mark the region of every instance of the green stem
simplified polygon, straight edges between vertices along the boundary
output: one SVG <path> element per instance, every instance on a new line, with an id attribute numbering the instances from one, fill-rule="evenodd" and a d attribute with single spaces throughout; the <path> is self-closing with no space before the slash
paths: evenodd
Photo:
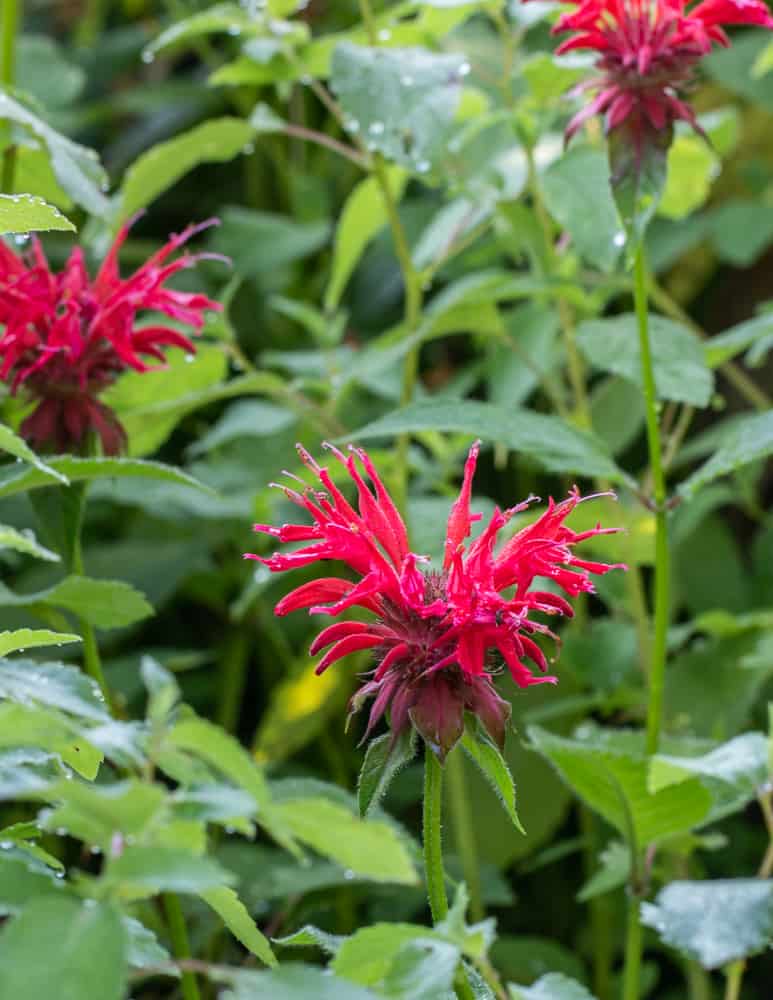
<path id="1" fill-rule="evenodd" d="M 452 815 L 456 846 L 461 861 L 464 880 L 468 888 L 470 899 L 470 914 L 473 920 L 480 921 L 485 917 L 480 878 L 480 872 L 474 826 L 465 781 L 463 751 L 459 745 L 449 755 L 445 767 L 449 792 L 449 803 Z"/>
<path id="2" fill-rule="evenodd" d="M 689 1000 L 712 1000 L 712 995 L 711 982 L 708 974 L 698 962 L 694 960 L 689 959 L 685 961 L 685 975 L 689 992 Z"/>
<path id="3" fill-rule="evenodd" d="M 220 697 L 218 708 L 217 721 L 227 731 L 232 733 L 236 730 L 245 685 L 249 653 L 249 639 L 244 629 L 238 629 L 231 632 L 226 640 L 220 666 Z"/>
<path id="4" fill-rule="evenodd" d="M 15 79 L 16 38 L 21 11 L 21 0 L 3 0 L 0 4 L 0 85 L 5 91 L 13 86 Z M 16 162 L 16 147 L 8 144 L 3 152 L 0 182 L 2 191 L 6 193 L 13 193 Z M 6 123 L 6 128 L 10 129 L 10 123 Z"/>
<path id="5" fill-rule="evenodd" d="M 590 920 L 593 949 L 592 959 L 594 992 L 599 1000 L 609 1000 L 612 962 L 612 944 L 613 940 L 610 901 L 607 896 L 601 895 L 593 898 L 589 901 Z M 579 825 L 586 843 L 583 855 L 586 880 L 594 874 L 599 844 L 599 828 L 595 816 L 588 807 L 580 802 L 579 809 Z"/>
<path id="6" fill-rule="evenodd" d="M 448 912 L 448 906 L 442 857 L 442 795 L 443 769 L 433 751 L 427 746 L 425 750 L 424 794 L 423 803 L 423 831 L 425 874 L 428 899 L 433 921 L 437 923 L 445 918 Z"/>
<path id="7" fill-rule="evenodd" d="M 740 1000 L 741 996 L 741 988 L 746 965 L 745 960 L 738 960 L 729 965 L 726 971 L 726 987 L 724 1000 Z"/>
<path id="8" fill-rule="evenodd" d="M 178 896 L 173 893 L 165 893 L 162 897 L 163 905 L 172 945 L 172 950 L 175 958 L 183 960 L 192 958 L 186 925 Z M 200 1000 L 200 994 L 195 974 L 191 971 L 183 971 L 181 975 L 181 989 L 184 1000 Z"/>
<path id="9" fill-rule="evenodd" d="M 83 642 L 84 670 L 98 685 L 104 696 L 107 704 L 112 707 L 111 695 L 104 676 L 95 631 L 91 624 L 78 615 L 77 621 Z M 71 566 L 73 574 L 80 576 L 85 576 L 82 546 L 82 532 L 85 512 L 87 488 L 86 484 L 80 484 L 70 488 L 77 491 L 76 500 L 77 506 L 74 536 L 72 541 Z"/>
<path id="10" fill-rule="evenodd" d="M 658 750 L 662 725 L 664 685 L 669 607 L 669 589 L 670 561 L 666 504 L 666 489 L 653 363 L 649 334 L 647 280 L 644 247 L 640 244 L 636 252 L 634 294 L 638 328 L 643 386 L 645 399 L 647 434 L 656 522 L 655 556 L 654 635 L 649 671 L 649 695 L 647 717 L 647 752 L 652 755 Z"/>
<path id="11" fill-rule="evenodd" d="M 642 928 L 640 920 L 640 901 L 637 894 L 631 893 L 628 904 L 627 925 L 623 979 L 622 1000 L 639 1000 L 640 992 L 640 979 L 643 941 L 642 937 Z"/>

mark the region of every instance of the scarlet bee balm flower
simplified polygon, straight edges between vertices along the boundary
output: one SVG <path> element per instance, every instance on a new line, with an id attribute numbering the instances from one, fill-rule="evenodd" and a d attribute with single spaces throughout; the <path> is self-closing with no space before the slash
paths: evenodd
<path id="1" fill-rule="evenodd" d="M 287 497 L 310 515 L 311 524 L 255 525 L 255 529 L 282 542 L 310 543 L 288 552 L 278 552 L 266 558 L 248 553 L 275 573 L 334 559 L 350 569 L 355 579 L 328 576 L 305 583 L 288 594 L 275 606 L 278 616 L 306 607 L 310 614 L 336 616 L 356 606 L 368 615 L 365 621 L 341 620 L 322 630 L 311 646 L 312 656 L 326 649 L 316 668 L 318 675 L 341 658 L 361 650 L 372 650 L 376 665 L 352 698 L 352 712 L 373 697 L 365 738 L 388 710 L 394 739 L 411 723 L 442 760 L 463 733 L 465 709 L 477 715 L 492 738 L 502 747 L 511 706 L 496 693 L 492 678 L 502 661 L 519 687 L 557 682 L 534 635 L 556 638 L 547 625 L 530 617 L 535 613 L 572 616 L 572 608 L 565 596 L 532 587 L 539 576 L 549 578 L 569 597 L 593 590 L 590 574 L 604 574 L 615 566 L 576 558 L 572 547 L 581 540 L 613 530 L 599 527 L 577 534 L 563 522 L 582 498 L 575 488 L 561 504 L 552 502 L 535 522 L 519 531 L 495 554 L 497 536 L 514 514 L 525 511 L 532 499 L 502 512 L 498 508 L 476 539 L 467 544 L 472 524 L 482 516 L 470 512 L 472 483 L 479 451 L 478 442 L 469 451 L 460 493 L 449 514 L 442 571 L 431 569 L 426 558 L 411 552 L 404 522 L 366 452 L 352 447 L 348 456 L 326 445 L 352 478 L 357 494 L 356 507 L 347 500 L 326 469 L 299 445 L 300 459 L 324 488 L 281 486 Z"/>
<path id="2" fill-rule="evenodd" d="M 773 29 L 773 20 L 767 7 L 759 0 L 703 0 L 688 11 L 684 0 L 579 0 L 574 11 L 562 15 L 553 29 L 554 33 L 575 32 L 556 49 L 558 54 L 578 49 L 589 49 L 598 52 L 597 66 L 602 76 L 580 85 L 579 90 L 595 89 L 597 96 L 567 125 L 567 140 L 593 115 L 604 114 L 607 133 L 624 126 L 628 137 L 640 150 L 679 119 L 684 120 L 700 131 L 694 112 L 678 95 L 689 82 L 693 68 L 711 49 L 714 42 L 727 47 L 729 40 L 721 25 L 757 25 Z"/>
<path id="3" fill-rule="evenodd" d="M 75 246 L 61 273 L 53 273 L 37 238 L 26 261 L 0 240 L 0 323 L 5 327 L 0 337 L 0 378 L 11 381 L 12 393 L 22 387 L 38 405 L 22 424 L 21 432 L 33 445 L 63 451 L 82 451 L 90 431 L 99 435 L 104 453 L 115 455 L 125 448 L 126 434 L 115 414 L 97 398 L 125 370 L 147 371 L 151 367 L 143 358 L 164 362 L 163 346 L 175 346 L 192 353 L 196 349 L 186 336 L 166 324 L 136 327 L 137 313 L 146 310 L 157 312 L 199 332 L 204 322 L 204 310 L 219 310 L 221 305 L 202 294 L 176 291 L 163 286 L 172 275 L 210 254 L 185 254 L 171 261 L 171 256 L 195 234 L 217 222 L 211 219 L 173 236 L 130 277 L 121 279 L 117 256 L 132 223 L 124 224 L 93 281 L 87 273 L 82 249 Z"/>

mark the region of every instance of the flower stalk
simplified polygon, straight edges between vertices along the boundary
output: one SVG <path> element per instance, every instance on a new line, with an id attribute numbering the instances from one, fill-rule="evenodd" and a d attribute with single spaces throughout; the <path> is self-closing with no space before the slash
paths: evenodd
<path id="1" fill-rule="evenodd" d="M 162 897 L 163 906 L 172 945 L 172 950 L 176 959 L 183 960 L 191 960 L 191 950 L 186 925 L 179 898 L 175 893 L 165 893 Z M 185 969 L 181 974 L 181 989 L 183 1000 L 202 1000 L 195 973 L 189 969 Z"/>
<path id="2" fill-rule="evenodd" d="M 16 38 L 21 15 L 21 0 L 3 0 L 0 10 L 0 86 L 6 90 L 13 86 L 15 78 Z M 10 143 L 10 122 L 5 122 L 9 143 L 4 150 L 2 157 L 2 167 L 0 171 L 0 190 L 5 193 L 13 193 L 16 163 L 16 147 Z"/>

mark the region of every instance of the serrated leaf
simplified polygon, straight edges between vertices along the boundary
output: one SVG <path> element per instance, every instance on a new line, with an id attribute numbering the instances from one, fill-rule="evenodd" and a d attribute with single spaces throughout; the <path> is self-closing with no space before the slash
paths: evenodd
<path id="1" fill-rule="evenodd" d="M 65 887 L 55 875 L 42 864 L 28 856 L 5 840 L 5 831 L 3 831 L 3 845 L 0 849 L 0 916 L 6 916 L 20 912 L 32 898 L 67 894 Z"/>
<path id="2" fill-rule="evenodd" d="M 454 997 L 453 984 L 459 962 L 459 950 L 450 942 L 424 937 L 406 942 L 396 953 L 389 969 L 383 979 L 382 990 L 385 996 L 403 1000 L 437 1000 L 441 997 Z M 493 996 L 484 985 L 487 994 L 474 993 L 475 1000 L 481 1000 L 485 996 Z"/>
<path id="3" fill-rule="evenodd" d="M 59 1000 L 122 1000 L 126 993 L 128 944 L 126 932 L 119 913 L 113 906 L 91 900 L 47 896 L 30 900 L 19 915 L 7 923 L 0 932 L 0 996 L 25 1000 L 55 997 Z"/>
<path id="4" fill-rule="evenodd" d="M 337 308 L 344 290 L 366 247 L 371 240 L 389 221 L 384 195 L 376 177 L 369 177 L 359 182 L 349 195 L 341 213 L 335 236 L 331 276 L 325 295 L 325 309 L 331 313 Z M 394 203 L 399 204 L 409 177 L 403 168 L 393 166 L 385 170 L 385 180 L 388 185 Z"/>
<path id="5" fill-rule="evenodd" d="M 714 383 L 713 375 L 707 364 L 703 347 L 695 334 L 683 325 L 663 317 L 649 315 L 649 330 L 657 395 L 661 399 L 679 401 L 700 407 L 706 406 L 711 399 Z M 625 377 L 641 387 L 641 367 L 636 315 L 627 314 L 610 318 L 582 322 L 577 331 L 578 344 L 590 362 L 602 370 Z"/>
<path id="6" fill-rule="evenodd" d="M 741 418 L 733 422 L 720 437 L 718 448 L 712 456 L 685 481 L 679 486 L 679 492 L 688 499 L 708 483 L 719 477 L 740 469 L 749 464 L 773 454 L 773 412 L 767 412 Z"/>
<path id="7" fill-rule="evenodd" d="M 68 455 L 49 459 L 45 466 L 46 472 L 39 468 L 12 468 L 0 474 L 0 498 L 51 485 L 52 477 L 63 483 L 73 483 L 113 477 L 134 477 L 155 479 L 177 483 L 212 494 L 212 490 L 191 476 L 174 467 L 147 460 L 120 458 L 75 458 Z"/>
<path id="8" fill-rule="evenodd" d="M 79 731 L 80 727 L 60 713 L 50 709 L 3 702 L 0 706 L 0 748 L 33 747 L 54 752 L 60 755 L 63 761 L 88 780 L 95 778 L 103 758 L 101 752 Z"/>
<path id="9" fill-rule="evenodd" d="M 331 975 L 329 971 L 317 967 L 298 964 L 284 964 L 279 968 L 262 972 L 237 971 L 219 972 L 216 978 L 231 988 L 220 994 L 220 1000 L 312 1000 L 378 1000 L 379 994 L 363 987 Z"/>
<path id="10" fill-rule="evenodd" d="M 28 648 L 41 647 L 54 645 L 58 646 L 69 643 L 82 641 L 80 635 L 69 633 L 60 633 L 48 630 L 23 628 L 17 630 L 0 632 L 0 656 L 6 656 L 9 652 L 24 651 Z"/>
<path id="11" fill-rule="evenodd" d="M 0 749 L 0 801 L 23 797 L 44 787 L 62 775 L 62 764 L 57 754 L 27 747 L 12 749 Z"/>
<path id="12" fill-rule="evenodd" d="M 542 977 L 529 987 L 510 985 L 509 989 L 511 1000 L 595 1000 L 592 994 L 582 984 L 559 973 L 551 973 Z"/>
<path id="13" fill-rule="evenodd" d="M 726 879 L 695 882 L 675 880 L 660 891 L 654 903 L 642 904 L 642 922 L 658 931 L 664 942 L 699 962 L 707 969 L 718 968 L 730 962 L 764 950 L 773 941 L 773 882 L 768 879 Z"/>
<path id="14" fill-rule="evenodd" d="M 432 938 L 432 932 L 421 925 L 395 922 L 377 924 L 357 930 L 352 936 L 345 939 L 338 950 L 330 967 L 343 978 L 356 982 L 364 986 L 379 987 L 389 971 L 398 953 L 403 946 L 413 941 Z M 459 950 L 451 946 L 455 956 L 455 965 L 459 957 Z"/>
<path id="15" fill-rule="evenodd" d="M 362 817 L 368 816 L 379 803 L 396 774 L 412 760 L 415 754 L 415 734 L 412 727 L 407 727 L 395 740 L 390 732 L 370 741 L 360 771 L 357 788 L 359 810 Z"/>
<path id="16" fill-rule="evenodd" d="M 75 226 L 54 206 L 49 204 L 39 197 L 27 194 L 18 195 L 0 195 L 0 235 L 11 234 L 24 234 L 30 232 L 56 230 L 75 231 Z"/>
<path id="17" fill-rule="evenodd" d="M 171 957 L 168 951 L 161 945 L 153 931 L 146 927 L 138 920 L 124 914 L 122 921 L 127 934 L 128 942 L 128 961 L 131 969 L 140 969 L 162 965 L 166 965 L 171 962 Z M 171 967 L 165 974 L 170 975 L 176 975 Z"/>
<path id="18" fill-rule="evenodd" d="M 47 561 L 56 562 L 60 561 L 60 556 L 56 553 L 38 543 L 32 531 L 25 530 L 21 531 L 6 525 L 0 525 L 0 549 L 9 549 Z"/>
<path id="19" fill-rule="evenodd" d="M 24 595 L 13 593 L 0 583 L 0 607 L 26 607 L 39 606 L 62 608 L 75 614 L 94 626 L 107 629 L 128 626 L 153 614 L 153 609 L 142 594 L 129 584 L 118 581 L 93 579 L 79 576 L 70 576 L 47 590 Z"/>
<path id="20" fill-rule="evenodd" d="M 4 451 L 34 467 L 38 474 L 44 477 L 46 482 L 57 481 L 65 485 L 69 482 L 65 474 L 53 468 L 36 455 L 28 445 L 6 425 L 0 423 L 0 450 Z"/>
<path id="21" fill-rule="evenodd" d="M 62 711 L 81 719 L 99 723 L 110 719 L 110 715 L 98 685 L 77 668 L 66 664 L 19 659 L 0 661 L 0 699 L 7 699 L 23 705 L 39 704 Z"/>
<path id="22" fill-rule="evenodd" d="M 275 944 L 286 947 L 317 947 L 331 955 L 335 955 L 346 940 L 345 936 L 331 934 L 313 925 L 307 924 L 292 934 L 284 937 L 272 939 Z"/>
<path id="23" fill-rule="evenodd" d="M 206 891 L 232 884 L 235 880 L 234 876 L 214 860 L 179 848 L 155 845 L 151 846 L 127 845 L 119 857 L 111 859 L 107 870 L 103 877 L 106 883 L 126 893 L 131 897 L 155 895 L 165 891 L 200 895 Z"/>
<path id="24" fill-rule="evenodd" d="M 46 815 L 43 827 L 51 832 L 62 828 L 71 835 L 106 852 L 110 851 L 114 835 L 135 839 L 141 837 L 152 823 L 161 817 L 166 804 L 166 794 L 161 786 L 132 780 L 101 785 L 62 779 L 46 788 L 44 795 L 47 800 L 58 804 Z"/>
<path id="25" fill-rule="evenodd" d="M 490 785 L 513 824 L 520 833 L 526 833 L 517 814 L 515 786 L 511 772 L 502 754 L 492 740 L 477 726 L 473 730 L 468 721 L 461 743 L 463 749 L 479 769 Z"/>
<path id="26" fill-rule="evenodd" d="M 261 960 L 265 964 L 273 968 L 278 963 L 267 939 L 257 927 L 252 918 L 234 890 L 227 887 L 219 887 L 201 892 L 200 896 L 218 915 L 237 940 L 247 948 L 249 952 Z"/>
<path id="27" fill-rule="evenodd" d="M 627 479 L 627 475 L 616 465 L 599 439 L 590 434 L 577 430 L 559 418 L 525 410 L 510 410 L 474 400 L 448 400 L 444 399 L 416 403 L 395 411 L 353 432 L 349 437 L 358 440 L 392 437 L 404 433 L 417 433 L 423 431 L 456 431 L 491 442 L 500 443 L 530 458 L 548 470 L 593 476 L 619 482 Z"/>

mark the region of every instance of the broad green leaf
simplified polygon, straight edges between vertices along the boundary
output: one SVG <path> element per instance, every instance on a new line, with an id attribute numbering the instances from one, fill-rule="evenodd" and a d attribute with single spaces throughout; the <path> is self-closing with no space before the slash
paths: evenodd
<path id="1" fill-rule="evenodd" d="M 156 145 L 138 157 L 126 173 L 121 187 L 119 220 L 123 220 L 149 204 L 191 170 L 202 163 L 227 162 L 243 151 L 253 137 L 253 129 L 247 121 L 233 117 L 211 119 L 178 136 Z"/>
<path id="2" fill-rule="evenodd" d="M 706 406 L 711 398 L 714 382 L 713 375 L 707 364 L 703 348 L 699 340 L 687 327 L 660 316 L 649 315 L 649 334 L 653 358 L 656 389 L 659 398 L 684 402 L 699 407 Z M 577 337 L 580 348 L 592 364 L 601 369 L 627 378 L 641 386 L 641 367 L 636 315 L 625 314 L 611 318 L 584 321 L 577 330 Z"/>
<path id="3" fill-rule="evenodd" d="M 390 732 L 370 741 L 364 757 L 358 780 L 358 802 L 360 815 L 365 818 L 376 808 L 394 778 L 416 755 L 415 732 L 412 727 L 408 727 L 395 739 Z"/>
<path id="4" fill-rule="evenodd" d="M 64 829 L 71 835 L 106 852 L 110 852 L 113 836 L 120 833 L 126 840 L 142 838 L 150 824 L 162 816 L 166 801 L 166 794 L 161 786 L 132 780 L 103 785 L 91 784 L 74 780 L 60 780 L 45 789 L 45 799 L 58 804 L 45 817 L 44 828 L 50 831 Z"/>
<path id="5" fill-rule="evenodd" d="M 608 159 L 603 151 L 580 145 L 571 148 L 548 166 L 541 176 L 541 184 L 548 209 L 552 215 L 569 234 L 578 252 L 592 264 L 602 270 L 609 271 L 614 267 L 625 241 L 625 234 L 610 189 Z"/>
<path id="6" fill-rule="evenodd" d="M 572 83 L 584 77 L 588 68 L 573 59 L 558 57 L 545 52 L 538 52 L 523 61 L 521 71 L 533 96 L 541 103 L 549 102 L 565 96 Z M 608 187 L 608 169 L 605 163 L 604 176 Z"/>
<path id="7" fill-rule="evenodd" d="M 48 483 L 55 480 L 67 486 L 68 480 L 66 474 L 50 466 L 37 456 L 27 444 L 6 425 L 0 424 L 0 451 L 4 451 L 12 455 L 21 461 L 29 464 Z M 23 470 L 28 472 L 33 470 Z"/>
<path id="8" fill-rule="evenodd" d="M 63 770 L 61 762 L 57 754 L 27 747 L 18 749 L 0 749 L 0 800 L 6 800 L 25 797 L 28 793 L 39 790 L 61 776 Z"/>
<path id="9" fill-rule="evenodd" d="M 20 531 L 7 525 L 0 525 L 0 550 L 9 549 L 47 561 L 58 562 L 61 557 L 56 553 L 38 543 L 33 532 L 29 530 Z"/>
<path id="10" fill-rule="evenodd" d="M 206 35 L 222 33 L 249 37 L 254 34 L 259 34 L 263 27 L 262 17 L 250 13 L 242 7 L 233 3 L 217 3 L 198 13 L 177 19 L 143 50 L 143 58 L 149 60 L 153 58 L 162 50 Z"/>
<path id="11" fill-rule="evenodd" d="M 0 917 L 19 913 L 30 900 L 36 897 L 66 895 L 65 886 L 54 874 L 38 861 L 26 856 L 12 844 L 3 830 L 3 841 L 0 847 Z"/>
<path id="12" fill-rule="evenodd" d="M 86 74 L 80 66 L 69 60 L 56 40 L 48 35 L 24 33 L 18 36 L 16 43 L 16 86 L 22 91 L 33 96 L 43 108 L 60 108 L 72 103 L 82 92 L 86 79 Z"/>
<path id="13" fill-rule="evenodd" d="M 474 400 L 430 400 L 403 407 L 350 434 L 353 439 L 389 438 L 403 433 L 415 433 L 423 431 L 456 431 L 494 443 L 500 443 L 528 457 L 550 471 L 572 473 L 605 478 L 617 482 L 627 479 L 626 475 L 613 461 L 600 441 L 592 435 L 575 429 L 559 418 L 525 410 L 510 410 Z"/>
<path id="14" fill-rule="evenodd" d="M 0 195 L 0 235 L 11 234 L 23 234 L 34 231 L 62 230 L 74 232 L 75 226 L 54 206 L 49 204 L 39 197 L 27 194 L 19 195 Z"/>
<path id="15" fill-rule="evenodd" d="M 147 718 L 153 725 L 163 725 L 174 707 L 180 700 L 181 692 L 174 674 L 167 670 L 151 656 L 144 655 L 140 663 L 140 671 L 143 683 L 148 693 Z"/>
<path id="16" fill-rule="evenodd" d="M 326 220 L 302 221 L 274 213 L 257 211 L 235 206 L 228 206 L 221 212 L 222 224 L 211 236 L 211 247 L 232 259 L 235 271 L 247 278 L 259 278 L 275 274 L 278 269 L 316 253 L 328 242 L 330 227 Z"/>
<path id="17" fill-rule="evenodd" d="M 349 130 L 362 136 L 369 149 L 406 168 L 421 174 L 427 174 L 445 153 L 451 124 L 458 106 L 466 64 L 463 55 L 434 53 L 422 48 L 387 49 L 367 47 L 344 42 L 337 46 L 333 55 L 331 85 L 347 118 Z"/>
<path id="18" fill-rule="evenodd" d="M 542 977 L 530 987 L 510 985 L 509 990 L 511 1000 L 594 1000 L 593 996 L 582 984 L 559 973 L 551 973 Z"/>
<path id="19" fill-rule="evenodd" d="M 769 342 L 773 334 L 773 311 L 768 311 L 733 327 L 721 334 L 711 337 L 704 345 L 708 364 L 714 368 L 760 342 L 764 343 Z"/>
<path id="20" fill-rule="evenodd" d="M 57 181 L 72 199 L 92 214 L 101 217 L 107 213 L 109 203 L 103 192 L 107 186 L 107 177 L 94 151 L 78 144 L 58 132 L 23 105 L 5 93 L 0 93 L 0 117 L 16 123 L 32 134 L 47 149 L 49 162 Z"/>
<path id="21" fill-rule="evenodd" d="M 678 134 L 669 148 L 667 159 L 667 178 L 665 188 L 657 210 L 659 215 L 676 220 L 682 220 L 700 207 L 707 199 L 713 182 L 719 174 L 721 167 L 720 159 L 705 139 L 693 134 Z"/>
<path id="22" fill-rule="evenodd" d="M 38 468 L 17 469 L 13 467 L 0 474 L 0 498 L 51 485 L 52 476 L 65 484 L 112 477 L 147 478 L 177 483 L 212 494 L 211 489 L 180 470 L 158 462 L 137 459 L 117 458 L 80 458 L 61 456 L 49 460 L 46 464 L 47 474 Z"/>
<path id="23" fill-rule="evenodd" d="M 313 966 L 298 964 L 284 964 L 279 968 L 263 972 L 236 971 L 218 974 L 217 979 L 231 987 L 220 994 L 220 1000 L 312 1000 L 378 1000 L 379 995 L 363 987 L 331 975 L 329 971 Z"/>
<path id="24" fill-rule="evenodd" d="M 335 955 L 347 938 L 343 936 L 334 935 L 320 929 L 313 925 L 307 924 L 292 934 L 285 937 L 273 939 L 275 944 L 285 947 L 317 947 L 328 954 Z"/>
<path id="25" fill-rule="evenodd" d="M 660 891 L 654 903 L 642 904 L 642 921 L 657 930 L 664 942 L 700 962 L 706 969 L 718 968 L 730 962 L 765 950 L 773 940 L 773 882 L 769 879 L 726 879 L 695 882 L 675 880 Z"/>
<path id="26" fill-rule="evenodd" d="M 369 177 L 359 182 L 349 195 L 341 213 L 335 236 L 331 277 L 325 295 L 325 309 L 331 313 L 337 308 L 348 281 L 369 242 L 389 221 L 385 199 L 379 181 L 374 177 Z M 401 167 L 391 166 L 384 171 L 384 176 L 395 204 L 400 203 L 407 181 L 407 174 Z"/>
<path id="27" fill-rule="evenodd" d="M 60 713 L 49 709 L 4 702 L 0 706 L 0 749 L 19 747 L 33 747 L 57 753 L 74 770 L 90 781 L 95 778 L 103 758 L 101 752 L 79 732 L 80 728 Z"/>
<path id="28" fill-rule="evenodd" d="M 135 918 L 123 915 L 123 923 L 128 939 L 128 962 L 131 968 L 136 969 L 165 965 L 171 962 L 171 957 L 169 953 L 159 942 L 155 934 Z M 171 969 L 167 974 L 174 975 Z"/>
<path id="29" fill-rule="evenodd" d="M 99 723 L 109 720 L 110 716 L 100 689 L 96 683 L 76 667 L 60 663 L 18 659 L 0 661 L 0 697 L 26 705 L 38 703 L 63 712 L 81 719 Z"/>
<path id="30" fill-rule="evenodd" d="M 680 485 L 679 492 L 689 499 L 701 488 L 715 479 L 738 470 L 751 463 L 773 454 L 773 412 L 766 412 L 741 418 L 733 422 L 720 437 L 717 449 L 711 457 Z"/>
<path id="31" fill-rule="evenodd" d="M 201 897 L 218 915 L 237 940 L 266 965 L 273 967 L 278 964 L 268 941 L 259 929 L 234 890 L 225 886 L 206 890 L 200 893 Z"/>
<path id="32" fill-rule="evenodd" d="M 630 876 L 631 860 L 631 854 L 627 846 L 619 841 L 613 841 L 599 854 L 600 869 L 592 875 L 577 894 L 577 900 L 583 903 L 598 896 L 621 887 L 626 884 Z"/>
<path id="33" fill-rule="evenodd" d="M 560 737 L 536 726 L 530 726 L 528 732 L 533 745 L 552 762 L 564 779 L 582 799 L 620 832 L 631 847 L 643 848 L 672 834 L 688 831 L 701 822 L 708 814 L 712 803 L 710 792 L 696 778 L 651 794 L 647 787 L 648 761 L 641 747 L 624 730 L 621 737 L 594 729 L 583 740 Z"/>
<path id="34" fill-rule="evenodd" d="M 125 847 L 121 855 L 110 860 L 104 879 L 109 885 L 117 888 L 131 898 L 154 895 L 166 891 L 200 895 L 204 892 L 232 884 L 235 880 L 233 875 L 211 858 L 199 855 L 179 848 L 156 845 L 152 846 L 133 845 Z"/>
<path id="35" fill-rule="evenodd" d="M 453 984 L 459 960 L 459 949 L 449 942 L 425 937 L 406 942 L 396 953 L 389 969 L 383 980 L 382 988 L 384 995 L 402 1000 L 436 1000 L 440 997 L 454 997 Z M 494 997 L 488 991 L 484 997 Z M 482 994 L 476 993 L 476 1000 Z"/>
<path id="36" fill-rule="evenodd" d="M 496 745 L 484 732 L 480 725 L 470 726 L 469 719 L 462 740 L 462 748 L 475 763 L 491 786 L 504 809 L 518 831 L 525 833 L 517 812 L 515 786 L 512 775 L 506 761 Z"/>
<path id="37" fill-rule="evenodd" d="M 752 77 L 757 78 L 764 76 L 773 69 L 773 42 L 771 42 L 760 52 L 755 61 L 752 68 Z"/>
<path id="38" fill-rule="evenodd" d="M 123 1000 L 126 994 L 128 945 L 126 932 L 119 914 L 112 906 L 91 900 L 48 896 L 32 899 L 17 917 L 8 922 L 0 932 L 0 996 L 22 1000 L 40 1000 L 54 997 L 58 1000 Z"/>
<path id="39" fill-rule="evenodd" d="M 773 240 L 773 206 L 764 201 L 742 198 L 731 198 L 723 201 L 708 213 L 706 218 L 709 234 L 716 250 L 720 257 L 737 267 L 748 267 L 756 261 Z"/>
<path id="40" fill-rule="evenodd" d="M 293 799 L 277 803 L 273 810 L 295 837 L 321 854 L 333 859 L 356 874 L 362 875 L 377 881 L 405 884 L 416 884 L 416 874 L 407 848 L 393 828 L 382 821 L 363 820 L 339 804 L 322 798 L 309 797 Z"/>
<path id="41" fill-rule="evenodd" d="M 109 580 L 99 580 L 78 576 L 70 576 L 47 590 L 25 595 L 14 594 L 0 583 L 0 607 L 29 607 L 40 606 L 61 608 L 70 611 L 91 624 L 101 628 L 115 628 L 130 625 L 153 614 L 153 609 L 144 596 L 127 583 Z"/>
<path id="42" fill-rule="evenodd" d="M 24 651 L 31 647 L 41 647 L 55 645 L 59 646 L 64 644 L 81 641 L 81 636 L 75 634 L 54 632 L 49 630 L 24 628 L 16 630 L 0 632 L 0 656 L 6 656 L 9 652 Z"/>
<path id="43" fill-rule="evenodd" d="M 360 929 L 343 941 L 331 964 L 333 971 L 342 977 L 365 986 L 379 987 L 388 973 L 398 953 L 404 946 L 412 941 L 432 940 L 433 932 L 420 924 L 396 923 L 380 923 Z M 454 953 L 454 968 L 459 958 L 459 949 L 451 947 Z"/>
<path id="44" fill-rule="evenodd" d="M 583 963 L 576 952 L 558 943 L 552 938 L 533 935 L 520 935 L 500 934 L 492 947 L 492 961 L 502 977 L 506 981 L 511 980 L 515 983 L 532 983 L 549 969 L 571 978 L 580 979 L 584 974 Z"/>
<path id="45" fill-rule="evenodd" d="M 295 414 L 280 406 L 257 399 L 241 399 L 231 404 L 217 421 L 189 447 L 188 453 L 193 456 L 200 456 L 242 437 L 257 438 L 269 437 L 292 426 L 297 420 Z"/>

